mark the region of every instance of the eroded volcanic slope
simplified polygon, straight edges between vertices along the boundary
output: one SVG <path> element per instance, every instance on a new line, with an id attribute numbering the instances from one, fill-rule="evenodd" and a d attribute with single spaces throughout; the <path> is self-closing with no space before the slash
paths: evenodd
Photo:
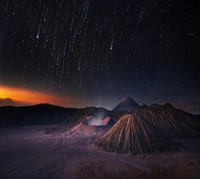
<path id="1" fill-rule="evenodd" d="M 175 144 L 175 143 L 169 140 L 165 137 L 152 125 L 147 121 L 143 121 L 139 118 L 132 114 L 129 114 L 122 116 L 119 121 L 115 124 L 111 130 L 103 136 L 98 139 L 94 142 L 94 145 L 101 149 L 108 151 L 120 153 L 131 153 L 136 154 L 149 153 L 169 151 L 174 150 L 178 150 L 178 148 Z"/>
<path id="2" fill-rule="evenodd" d="M 115 125 L 104 135 L 94 141 L 94 146 L 100 149 L 113 152 L 122 153 L 128 153 L 137 154 L 150 153 L 161 152 L 176 151 L 180 149 L 180 145 L 172 140 L 175 136 L 180 137 L 194 136 L 198 136 L 197 128 L 199 127 L 199 123 L 198 123 L 192 119 L 191 115 L 188 114 L 180 110 L 176 109 L 170 104 L 167 104 L 163 106 L 152 107 L 144 109 L 138 110 L 130 110 L 127 114 L 123 115 Z"/>
<path id="3" fill-rule="evenodd" d="M 182 137 L 194 136 L 198 135 L 199 123 L 193 119 L 196 116 L 193 116 L 181 110 L 174 108 L 171 104 L 167 103 L 165 105 L 159 106 L 151 107 L 141 110 L 130 110 L 128 113 L 132 114 L 141 120 L 146 121 L 147 121 L 154 126 L 158 130 L 163 133 L 167 136 L 184 136 Z"/>

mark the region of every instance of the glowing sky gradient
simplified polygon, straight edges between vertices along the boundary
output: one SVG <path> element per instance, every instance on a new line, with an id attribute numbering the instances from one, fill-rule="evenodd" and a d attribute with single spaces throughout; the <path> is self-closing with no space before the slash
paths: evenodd
<path id="1" fill-rule="evenodd" d="M 0 98 L 4 99 L 6 98 L 10 98 L 14 101 L 18 103 L 29 104 L 33 104 L 46 103 L 58 105 L 65 106 L 73 106 L 76 101 L 77 100 L 72 97 L 64 97 L 54 96 L 54 95 L 41 92 L 29 89 L 19 88 L 6 86 L 0 85 Z"/>
<path id="2" fill-rule="evenodd" d="M 108 109 L 113 109 L 123 97 L 131 96 L 139 105 L 145 104 L 150 105 L 154 103 L 163 104 L 167 102 L 192 112 L 200 113 L 200 72 L 199 68 L 200 50 L 200 4 L 198 0 L 166 0 L 117 0 L 113 1 L 101 0 L 85 0 L 81 1 L 75 0 L 34 0 L 24 1 L 14 0 L 8 1 L 0 1 L 0 85 L 2 85 L 0 98 L 11 98 L 16 101 L 28 103 L 51 103 L 66 107 L 85 107 L 89 106 L 104 107 Z"/>

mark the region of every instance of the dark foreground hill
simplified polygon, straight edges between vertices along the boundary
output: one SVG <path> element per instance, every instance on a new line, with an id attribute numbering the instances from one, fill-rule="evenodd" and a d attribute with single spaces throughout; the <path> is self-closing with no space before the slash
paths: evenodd
<path id="1" fill-rule="evenodd" d="M 78 111 L 80 109 L 69 108 L 65 108 L 48 104 L 38 104 L 40 105 L 30 106 L 16 107 L 10 106 L 6 106 L 0 107 L 0 125 L 1 127 L 6 126 L 17 126 L 36 125 L 54 125 L 62 123 L 64 121 L 70 116 Z"/>
<path id="2" fill-rule="evenodd" d="M 185 137 L 198 136 L 199 122 L 195 121 L 192 116 L 180 110 L 176 109 L 170 104 L 165 104 L 167 105 L 161 106 L 151 107 L 139 110 L 131 110 L 126 114 L 122 116 L 119 120 L 106 134 L 99 138 L 94 142 L 94 146 L 100 149 L 113 152 L 121 153 L 144 154 L 142 153 L 172 152 L 180 150 L 180 145 L 174 141 L 175 137 Z"/>

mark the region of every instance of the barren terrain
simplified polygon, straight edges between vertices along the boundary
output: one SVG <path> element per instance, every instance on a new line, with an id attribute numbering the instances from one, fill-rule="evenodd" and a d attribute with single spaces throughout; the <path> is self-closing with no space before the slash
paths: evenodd
<path id="1" fill-rule="evenodd" d="M 72 135 L 67 137 L 63 134 L 59 135 L 45 134 L 46 129 L 55 126 L 39 126 L 35 127 L 27 127 L 5 128 L 0 128 L 0 179 L 36 179 L 49 179 L 84 178 L 117 178 L 121 179 L 126 178 L 171 178 L 179 178 L 183 179 L 200 178 L 200 145 L 199 139 L 189 138 L 181 142 L 186 146 L 188 146 L 188 150 L 182 152 L 170 154 L 168 153 L 152 155 L 143 155 L 119 154 L 107 152 L 93 148 L 90 141 L 86 140 L 79 140 Z"/>

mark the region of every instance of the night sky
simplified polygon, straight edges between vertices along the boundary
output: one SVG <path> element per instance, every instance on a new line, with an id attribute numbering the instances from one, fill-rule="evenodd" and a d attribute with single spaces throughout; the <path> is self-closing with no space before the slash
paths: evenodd
<path id="1" fill-rule="evenodd" d="M 0 0 L 0 88 L 4 89 L 0 94 L 0 98 L 16 98 L 9 94 L 15 90 L 27 91 L 49 96 L 50 100 L 28 93 L 36 98 L 40 98 L 40 102 L 48 102 L 63 106 L 75 107 L 96 106 L 101 106 L 111 109 L 125 96 L 130 96 L 140 104 L 164 103 L 169 102 L 185 110 L 196 113 L 200 113 L 200 72 L 198 63 L 200 59 L 200 12 L 198 0 L 102 0 Z M 28 102 L 24 96 L 23 103 Z"/>

